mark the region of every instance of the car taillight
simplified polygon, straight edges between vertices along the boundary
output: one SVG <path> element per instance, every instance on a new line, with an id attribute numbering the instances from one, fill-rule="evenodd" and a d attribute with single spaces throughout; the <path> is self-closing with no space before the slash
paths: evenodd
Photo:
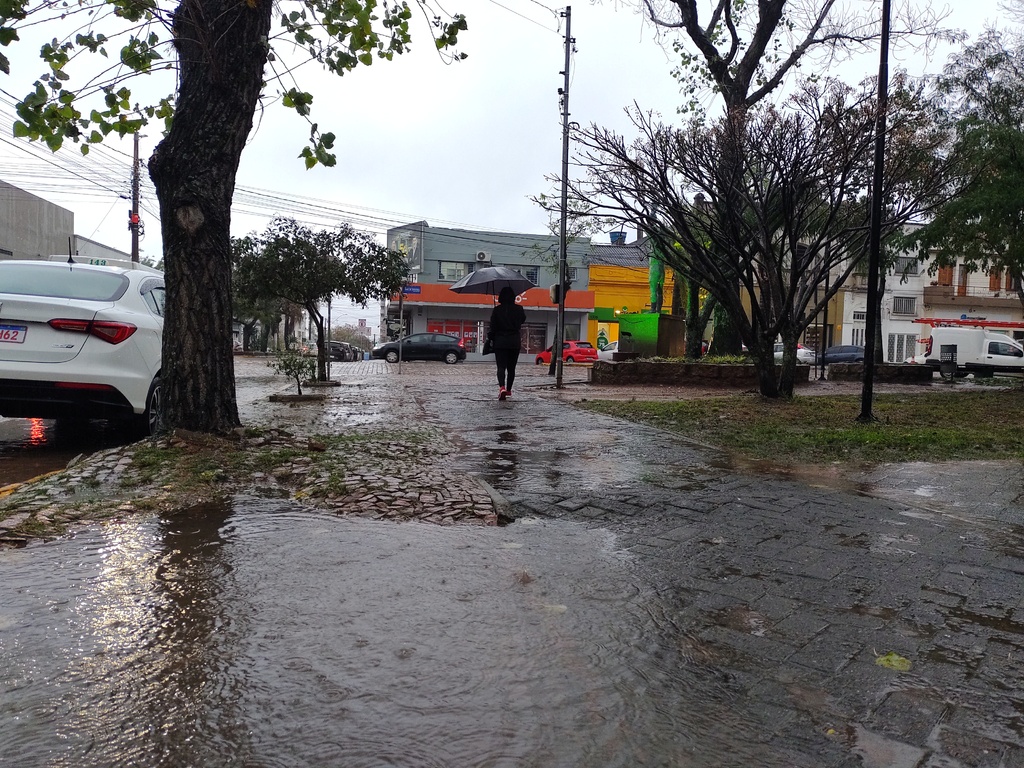
<path id="1" fill-rule="evenodd" d="M 925 355 L 927 357 L 931 356 L 933 339 L 930 336 L 925 342 L 926 346 Z"/>
<path id="2" fill-rule="evenodd" d="M 461 338 L 459 338 L 458 343 L 457 345 L 461 348 L 464 348 L 464 340 Z"/>
<path id="3" fill-rule="evenodd" d="M 129 338 L 138 329 L 134 324 L 108 321 L 97 321 L 74 319 L 52 319 L 48 324 L 56 330 L 87 333 L 111 344 L 118 344 Z"/>

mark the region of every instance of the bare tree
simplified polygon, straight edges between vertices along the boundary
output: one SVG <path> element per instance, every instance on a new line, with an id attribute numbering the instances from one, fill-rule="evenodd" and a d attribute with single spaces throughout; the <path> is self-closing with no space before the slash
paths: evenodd
<path id="1" fill-rule="evenodd" d="M 669 266 L 698 278 L 728 314 L 757 365 L 761 393 L 767 397 L 792 396 L 797 338 L 839 289 L 865 252 L 870 218 L 866 195 L 872 170 L 874 97 L 869 88 L 859 92 L 834 82 L 824 87 L 808 86 L 783 109 L 761 106 L 739 115 L 734 112 L 709 125 L 694 117 L 679 130 L 656 123 L 650 115 L 633 113 L 639 139 L 627 145 L 621 136 L 595 126 L 576 132 L 586 176 L 572 188 L 597 214 L 641 223 L 657 243 Z M 891 105 L 889 162 L 884 193 L 888 208 L 883 230 L 889 235 L 954 192 L 946 180 L 950 134 L 934 121 L 934 107 L 924 94 L 901 79 Z M 780 375 L 775 375 L 774 344 L 777 337 L 787 345 Z M 833 278 L 827 290 L 819 290 L 830 274 Z"/>
<path id="2" fill-rule="evenodd" d="M 813 61 L 817 71 L 827 71 L 837 62 L 874 45 L 881 35 L 879 0 L 853 4 L 827 0 L 760 0 L 756 3 L 725 0 L 639 0 L 645 15 L 666 36 L 672 36 L 672 46 L 681 64 L 672 72 L 691 101 L 684 107 L 702 113 L 701 96 L 710 92 L 722 97 L 726 113 L 741 121 L 746 111 L 772 94 L 807 60 Z M 898 22 L 890 33 L 895 45 L 903 42 L 926 47 L 940 40 L 960 40 L 960 33 L 939 28 L 942 17 L 933 12 L 929 2 L 922 4 L 905 0 L 896 15 Z M 715 328 L 715 346 L 719 351 L 738 353 L 740 344 L 737 329 L 730 322 Z M 729 189 L 718 190 L 716 197 L 728 200 Z M 728 165 L 736 164 L 727 154 L 721 160 Z"/>

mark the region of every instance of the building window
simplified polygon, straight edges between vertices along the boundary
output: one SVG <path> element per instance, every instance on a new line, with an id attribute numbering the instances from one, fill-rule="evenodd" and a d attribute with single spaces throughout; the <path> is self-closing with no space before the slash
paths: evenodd
<path id="1" fill-rule="evenodd" d="M 939 267 L 937 275 L 937 281 L 939 286 L 952 286 L 953 282 L 953 267 L 949 266 Z"/>
<path id="2" fill-rule="evenodd" d="M 999 291 L 1001 282 L 1002 270 L 998 268 L 994 268 L 989 271 L 989 291 Z"/>
<path id="3" fill-rule="evenodd" d="M 576 267 L 567 267 L 567 278 L 570 282 L 574 282 L 577 280 L 578 268 Z"/>
<path id="4" fill-rule="evenodd" d="M 894 296 L 893 301 L 893 314 L 904 315 L 916 315 L 916 297 Z"/>
<path id="5" fill-rule="evenodd" d="M 438 268 L 438 280 L 444 282 L 455 282 L 466 276 L 469 272 L 469 264 L 462 262 L 458 262 L 440 261 Z"/>
<path id="6" fill-rule="evenodd" d="M 960 265 L 958 273 L 957 296 L 967 296 L 969 273 L 967 265 Z"/>
<path id="7" fill-rule="evenodd" d="M 895 266 L 895 275 L 902 277 L 910 277 L 919 275 L 919 261 L 914 257 L 898 257 Z"/>
<path id="8" fill-rule="evenodd" d="M 914 334 L 888 334 L 888 360 L 895 363 L 904 361 L 904 360 L 917 354 L 918 351 L 917 346 L 918 337 Z"/>
<path id="9" fill-rule="evenodd" d="M 515 269 L 517 271 L 536 285 L 539 285 L 539 267 L 535 266 L 529 266 L 525 267 L 519 267 Z"/>
<path id="10" fill-rule="evenodd" d="M 851 333 L 853 345 L 860 346 L 864 346 L 865 333 L 865 329 L 858 328 L 854 328 Z"/>
<path id="11" fill-rule="evenodd" d="M 866 311 L 854 311 L 852 315 L 852 320 L 855 322 L 866 322 Z"/>

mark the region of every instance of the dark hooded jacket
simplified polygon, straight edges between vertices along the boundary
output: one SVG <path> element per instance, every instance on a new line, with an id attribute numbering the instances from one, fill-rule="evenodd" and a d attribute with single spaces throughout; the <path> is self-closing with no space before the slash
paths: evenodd
<path id="1" fill-rule="evenodd" d="M 499 294 L 499 303 L 494 308 L 491 315 L 488 336 L 494 349 L 503 350 L 521 350 L 521 341 L 520 330 L 526 319 L 525 311 L 521 306 L 515 303 L 515 295 L 510 287 L 504 287 Z"/>

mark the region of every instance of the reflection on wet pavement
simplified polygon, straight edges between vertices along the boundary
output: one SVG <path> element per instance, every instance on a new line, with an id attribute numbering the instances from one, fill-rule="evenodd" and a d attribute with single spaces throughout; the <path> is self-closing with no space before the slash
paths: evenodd
<path id="1" fill-rule="evenodd" d="M 127 521 L 29 551 L 0 551 L 0 627 L 18 626 L 16 641 L 0 643 L 5 692 L 0 731 L 4 754 L 24 756 L 19 765 L 438 765 L 699 765 L 730 743 L 730 758 L 715 765 L 790 765 L 785 756 L 761 744 L 774 729 L 770 717 L 749 707 L 712 663 L 685 655 L 675 627 L 659 626 L 652 599 L 609 533 L 564 522 L 523 520 L 513 529 L 443 529 L 428 525 L 371 523 L 303 512 L 284 503 L 240 498 L 230 505 L 208 506 L 152 521 Z"/>

